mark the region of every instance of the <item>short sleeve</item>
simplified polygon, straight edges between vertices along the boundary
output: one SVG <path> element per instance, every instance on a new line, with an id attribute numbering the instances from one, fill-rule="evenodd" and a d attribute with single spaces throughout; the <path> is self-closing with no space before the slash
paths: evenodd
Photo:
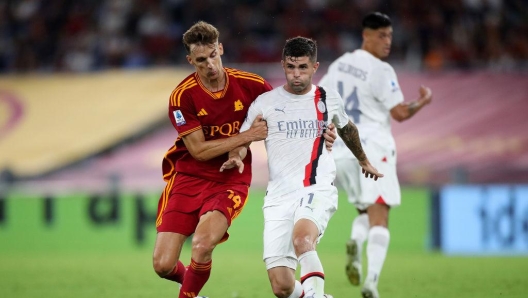
<path id="1" fill-rule="evenodd" d="M 248 130 L 251 126 L 256 117 L 260 114 L 262 114 L 262 109 L 260 103 L 259 105 L 260 100 L 259 102 L 260 95 L 250 106 L 248 110 L 247 115 L 241 127 L 240 132 L 243 132 Z"/>
<path id="2" fill-rule="evenodd" d="M 344 102 L 340 95 L 336 92 L 330 89 L 330 90 L 325 89 L 327 93 L 327 104 L 329 111 L 329 117 L 330 121 L 334 123 L 338 128 L 342 128 L 348 124 L 349 118 L 345 111 Z"/>
<path id="3" fill-rule="evenodd" d="M 195 107 L 189 92 L 185 92 L 176 100 L 171 100 L 169 106 L 169 117 L 173 125 L 177 131 L 179 136 L 184 136 L 200 129 L 201 129 L 201 123 L 198 118 Z"/>
<path id="4" fill-rule="evenodd" d="M 400 88 L 395 71 L 389 64 L 385 63 L 383 66 L 373 69 L 372 80 L 371 84 L 372 91 L 376 99 L 381 103 L 389 110 L 400 103 L 404 100 L 403 94 Z"/>

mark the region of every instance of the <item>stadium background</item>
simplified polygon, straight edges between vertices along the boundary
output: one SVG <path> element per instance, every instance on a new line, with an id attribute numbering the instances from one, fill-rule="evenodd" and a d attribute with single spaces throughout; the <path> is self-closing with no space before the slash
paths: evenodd
<path id="1" fill-rule="evenodd" d="M 398 146 L 398 172 L 403 185 L 403 205 L 391 213 L 392 242 L 379 290 L 387 297 L 525 297 L 528 290 L 526 279 L 528 260 L 528 141 L 526 113 L 528 108 L 528 4 L 521 0 L 382 1 L 250 1 L 120 0 L 80 1 L 56 0 L 0 1 L 0 297 L 131 297 L 176 296 L 176 285 L 157 278 L 151 267 L 151 253 L 155 234 L 153 222 L 158 197 L 163 185 L 160 171 L 161 159 L 176 137 L 166 115 L 167 99 L 171 91 L 192 69 L 186 63 L 180 35 L 197 20 L 207 20 L 218 27 L 225 50 L 224 65 L 256 72 L 278 87 L 284 78 L 278 62 L 284 39 L 300 34 L 318 40 L 321 76 L 330 62 L 344 52 L 360 46 L 360 19 L 367 11 L 380 10 L 392 17 L 395 32 L 390 62 L 395 68 L 407 101 L 416 98 L 420 83 L 433 88 L 434 102 L 410 121 L 392 126 Z M 232 239 L 215 250 L 213 274 L 203 293 L 212 297 L 272 297 L 261 256 L 262 215 L 260 209 L 267 176 L 265 151 L 260 143 L 253 146 L 255 175 L 248 205 L 231 230 Z M 350 286 L 343 275 L 344 249 L 354 211 L 341 192 L 339 208 L 319 248 L 326 270 L 328 292 L 338 298 L 359 297 L 359 290 Z M 187 246 L 181 260 L 190 260 Z"/>

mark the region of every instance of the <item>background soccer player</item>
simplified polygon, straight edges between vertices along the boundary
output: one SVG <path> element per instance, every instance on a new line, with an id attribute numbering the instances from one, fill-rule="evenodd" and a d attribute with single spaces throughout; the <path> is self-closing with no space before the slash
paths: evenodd
<path id="1" fill-rule="evenodd" d="M 344 111 L 343 101 L 336 91 L 323 89 L 312 84 L 312 77 L 319 65 L 317 61 L 317 49 L 315 41 L 301 36 L 286 41 L 283 51 L 282 64 L 287 80 L 287 84 L 259 96 L 248 110 L 248 117 L 241 128 L 241 132 L 250 128 L 250 124 L 261 115 L 267 121 L 269 132 L 266 141 L 270 179 L 264 201 L 264 259 L 273 291 L 276 297 L 302 297 L 312 297 L 317 298 L 332 297 L 324 294 L 324 274 L 323 267 L 316 251 L 316 247 L 337 207 L 337 190 L 333 184 L 336 168 L 331 155 L 325 150 L 322 135 L 328 123 L 333 122 L 342 138 L 356 157 L 366 176 L 376 179 L 383 176 L 371 165 L 362 149 L 357 130 Z M 240 171 L 244 169 L 245 146 L 230 152 L 230 159 L 222 166 L 221 171 L 237 166 Z M 295 280 L 295 273 L 298 263 L 300 264 L 301 283 Z"/>
<path id="2" fill-rule="evenodd" d="M 433 99 L 431 89 L 422 86 L 419 90 L 419 99 L 405 104 L 395 72 L 389 64 L 380 60 L 389 56 L 392 38 L 392 29 L 389 17 L 380 13 L 373 13 L 366 16 L 363 21 L 363 39 L 362 48 L 343 55 L 331 64 L 328 71 L 320 81 L 321 85 L 338 91 L 344 99 L 346 112 L 357 126 L 360 133 L 363 146 L 374 166 L 385 174 L 385 178 L 377 182 L 367 179 L 361 179 L 361 172 L 356 159 L 345 147 L 336 142 L 333 153 L 336 160 L 338 180 L 347 193 L 350 202 L 354 204 L 361 214 L 353 220 L 351 238 L 347 244 L 348 261 L 346 265 L 346 272 L 352 285 L 360 285 L 362 270 L 361 264 L 362 246 L 368 237 L 367 251 L 368 263 L 368 272 L 362 292 L 364 297 L 379 297 L 377 287 L 380 273 L 386 256 L 390 238 L 388 227 L 388 216 L 390 208 L 400 204 L 400 189 L 396 171 L 396 149 L 390 126 L 390 117 L 400 122 L 410 118 Z"/>

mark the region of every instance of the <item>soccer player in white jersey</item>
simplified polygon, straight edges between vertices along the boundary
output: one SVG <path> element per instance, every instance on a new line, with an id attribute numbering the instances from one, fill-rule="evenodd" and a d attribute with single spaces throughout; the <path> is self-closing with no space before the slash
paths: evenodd
<path id="1" fill-rule="evenodd" d="M 365 177 L 375 180 L 383 176 L 370 163 L 362 148 L 357 129 L 345 113 L 343 101 L 337 92 L 312 85 L 312 77 L 318 67 L 316 42 L 310 38 L 296 37 L 286 41 L 282 56 L 282 65 L 285 73 L 287 84 L 260 95 L 250 106 L 245 123 L 241 126 L 241 131 L 247 130 L 254 119 L 261 116 L 268 124 L 268 136 L 265 142 L 267 152 L 270 178 L 263 206 L 265 224 L 264 231 L 264 258 L 274 296 L 283 298 L 292 297 L 319 298 L 332 296 L 324 295 L 324 274 L 323 267 L 316 251 L 316 246 L 323 235 L 329 221 L 337 208 L 337 190 L 333 183 L 336 173 L 336 167 L 331 153 L 324 148 L 322 134 L 330 123 L 334 123 L 338 133 L 356 157 Z M 222 166 L 221 170 L 237 167 L 242 170 L 246 147 L 240 147 L 230 152 L 229 160 Z M 295 270 L 300 263 L 301 282 L 295 280 Z"/>
<path id="2" fill-rule="evenodd" d="M 373 165 L 383 173 L 386 177 L 375 183 L 368 179 L 360 179 L 361 172 L 354 157 L 338 139 L 335 143 L 333 153 L 337 166 L 337 179 L 348 195 L 349 201 L 355 205 L 360 214 L 353 220 L 351 238 L 347 243 L 348 260 L 346 266 L 346 272 L 351 283 L 355 285 L 360 285 L 362 272 L 361 261 L 363 243 L 368 240 L 367 248 L 368 270 L 362 292 L 363 297 L 379 297 L 377 286 L 380 273 L 386 256 L 390 238 L 388 227 L 388 216 L 390 208 L 400 205 L 400 189 L 396 171 L 396 148 L 390 125 L 391 117 L 400 122 L 410 118 L 432 100 L 432 91 L 422 85 L 419 90 L 419 99 L 405 103 L 394 69 L 387 63 L 381 60 L 389 55 L 392 38 L 391 21 L 387 15 L 376 12 L 366 16 L 362 22 L 363 32 L 363 41 L 361 49 L 346 53 L 333 62 L 319 84 L 329 89 L 337 90 L 344 100 L 345 110 L 360 132 L 362 144 Z"/>

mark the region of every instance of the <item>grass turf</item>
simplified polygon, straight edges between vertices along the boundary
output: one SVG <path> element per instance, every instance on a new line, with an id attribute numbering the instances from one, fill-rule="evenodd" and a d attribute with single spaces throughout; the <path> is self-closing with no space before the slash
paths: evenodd
<path id="1" fill-rule="evenodd" d="M 12 227 L 8 230 L 4 227 L 0 232 L 0 297 L 177 297 L 177 285 L 157 277 L 152 269 L 151 254 L 154 238 L 154 232 L 148 235 L 146 244 L 142 246 L 126 245 L 116 239 L 118 249 L 113 249 L 108 231 L 102 231 L 106 245 L 99 244 L 95 239 L 90 242 L 95 245 L 75 249 L 70 240 L 75 234 L 70 231 L 62 238 L 46 233 L 27 235 Z M 403 192 L 404 204 L 391 212 L 390 224 L 391 234 L 391 246 L 380 281 L 379 289 L 382 297 L 527 297 L 528 285 L 526 278 L 528 258 L 518 257 L 448 257 L 428 251 L 428 219 L 427 190 L 406 188 Z M 262 245 L 262 192 L 252 190 L 251 200 L 230 230 L 231 238 L 227 243 L 218 246 L 214 253 L 212 275 L 201 294 L 214 298 L 247 297 L 256 298 L 273 297 L 261 257 Z M 325 269 L 327 292 L 337 298 L 360 297 L 359 288 L 351 286 L 344 275 L 344 244 L 350 232 L 350 224 L 355 212 L 341 195 L 339 210 L 332 219 L 318 250 Z M 189 263 L 189 247 L 185 247 L 182 256 L 183 263 Z M 24 247 L 19 251 L 13 249 L 14 243 Z M 49 246 L 49 237 L 59 243 Z M 122 225 L 130 225 L 131 220 L 125 220 Z M 62 246 L 68 249 L 54 249 Z M 46 244 L 42 250 L 39 245 Z M 8 246 L 5 241 L 12 242 Z"/>

